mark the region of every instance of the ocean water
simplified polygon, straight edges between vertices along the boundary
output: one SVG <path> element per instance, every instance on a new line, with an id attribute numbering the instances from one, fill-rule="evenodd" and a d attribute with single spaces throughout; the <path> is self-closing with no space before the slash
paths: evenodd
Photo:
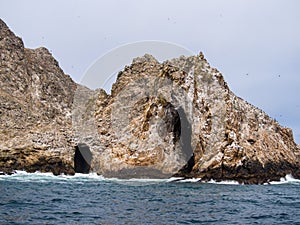
<path id="1" fill-rule="evenodd" d="M 134 179 L 130 180 L 108 179 L 93 174 L 69 176 L 55 176 L 48 174 L 19 172 L 11 176 L 0 175 L 0 224 L 300 224 L 300 180 L 295 180 L 290 175 L 278 182 L 266 185 L 240 185 L 233 182 L 227 182 L 217 183 L 213 181 L 206 183 L 202 183 L 195 179 L 180 181 L 173 179 L 152 180 L 148 179 Z"/>

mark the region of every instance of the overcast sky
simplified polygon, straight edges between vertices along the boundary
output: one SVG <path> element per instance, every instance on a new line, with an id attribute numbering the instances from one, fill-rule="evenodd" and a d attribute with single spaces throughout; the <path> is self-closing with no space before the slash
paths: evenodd
<path id="1" fill-rule="evenodd" d="M 293 128 L 295 140 L 300 144 L 300 123 L 299 119 L 300 111 L 299 93 L 300 87 L 300 0 L 250 0 L 246 1 L 238 0 L 177 1 L 173 0 L 165 1 L 154 0 L 144 1 L 140 0 L 132 1 L 94 1 L 90 0 L 72 1 L 53 0 L 49 1 L 31 0 L 1 0 L 0 11 L 0 16 L 15 33 L 23 39 L 26 47 L 33 48 L 44 46 L 48 48 L 59 62 L 65 73 L 70 74 L 75 81 L 79 82 L 87 70 L 96 59 L 121 45 L 129 43 L 147 40 L 165 41 L 177 44 L 190 50 L 196 54 L 202 50 L 205 56 L 212 66 L 217 68 L 224 76 L 232 91 L 249 102 L 262 109 L 285 126 Z"/>

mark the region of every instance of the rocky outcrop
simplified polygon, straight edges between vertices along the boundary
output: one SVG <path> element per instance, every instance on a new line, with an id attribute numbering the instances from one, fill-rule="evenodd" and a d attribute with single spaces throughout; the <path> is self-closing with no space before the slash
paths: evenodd
<path id="1" fill-rule="evenodd" d="M 300 153 L 293 139 L 292 130 L 281 126 L 264 112 L 236 96 L 230 91 L 220 72 L 210 66 L 201 52 L 198 56 L 182 57 L 162 63 L 157 62 L 154 58 L 148 55 L 134 60 L 132 64 L 119 73 L 117 81 L 113 86 L 111 96 L 101 92 L 97 100 L 96 121 L 98 125 L 101 144 L 102 154 L 97 160 L 102 173 L 109 173 L 132 169 L 138 167 L 155 169 L 165 175 L 172 174 L 183 177 L 196 177 L 205 180 L 213 179 L 218 180 L 235 180 L 245 183 L 261 183 L 279 179 L 287 174 L 291 174 L 299 179 Z"/>
<path id="2" fill-rule="evenodd" d="M 231 92 L 221 73 L 209 65 L 202 53 L 196 56 L 178 58 L 161 63 L 149 55 L 133 60 L 132 64 L 120 72 L 110 94 L 102 90 L 92 91 L 73 82 L 71 78 L 63 73 L 57 62 L 46 48 L 30 49 L 24 48 L 23 42 L 10 31 L 4 22 L 0 21 L 0 171 L 9 173 L 15 170 L 37 171 L 72 174 L 76 171 L 85 173 L 92 171 L 104 175 L 124 178 L 133 177 L 165 177 L 174 176 L 221 180 L 236 180 L 242 183 L 263 183 L 283 177 L 288 173 L 300 179 L 300 147 L 295 144 L 291 129 L 283 127 L 261 110 L 248 103 Z"/>
<path id="3" fill-rule="evenodd" d="M 14 170 L 24 170 L 33 172 L 38 170 L 47 172 L 51 171 L 55 174 L 66 173 L 70 174 L 74 173 L 72 161 L 74 152 L 73 148 L 74 144 L 71 123 L 71 110 L 74 93 L 78 84 L 73 82 L 71 78 L 63 73 L 57 62 L 46 48 L 26 49 L 21 39 L 17 37 L 13 34 L 2 20 L 0 20 L 0 112 L 0 170 L 10 174 Z"/>

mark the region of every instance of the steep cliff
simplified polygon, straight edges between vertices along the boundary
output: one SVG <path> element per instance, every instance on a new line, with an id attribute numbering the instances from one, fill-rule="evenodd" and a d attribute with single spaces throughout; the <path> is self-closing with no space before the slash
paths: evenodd
<path id="1" fill-rule="evenodd" d="M 71 109 L 74 93 L 77 86 L 70 77 L 64 74 L 57 62 L 52 56 L 48 50 L 44 48 L 33 49 L 26 49 L 21 39 L 13 34 L 2 20 L 0 20 L 0 112 L 0 171 L 9 173 L 14 170 L 41 171 L 51 171 L 56 174 L 64 173 L 74 173 L 72 166 L 73 151 L 72 149 L 74 145 L 71 126 Z"/>

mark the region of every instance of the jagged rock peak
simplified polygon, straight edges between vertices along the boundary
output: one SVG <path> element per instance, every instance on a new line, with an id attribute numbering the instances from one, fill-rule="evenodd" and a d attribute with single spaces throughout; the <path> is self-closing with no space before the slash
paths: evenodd
<path id="1" fill-rule="evenodd" d="M 145 55 L 141 57 L 137 57 L 133 59 L 132 64 L 145 63 L 153 63 L 155 64 L 159 62 L 150 54 L 145 54 Z"/>

